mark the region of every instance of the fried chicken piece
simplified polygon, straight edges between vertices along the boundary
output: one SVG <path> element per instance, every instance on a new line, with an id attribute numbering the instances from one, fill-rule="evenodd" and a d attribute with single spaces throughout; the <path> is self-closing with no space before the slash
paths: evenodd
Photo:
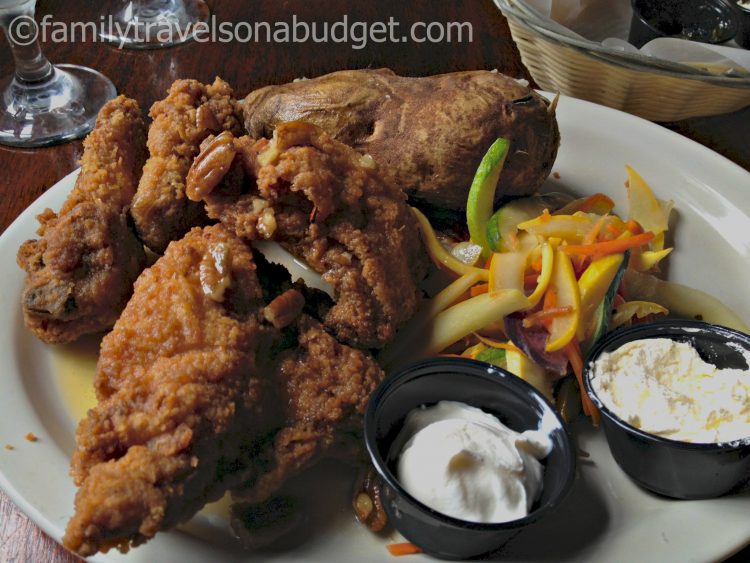
<path id="1" fill-rule="evenodd" d="M 246 239 L 273 239 L 304 260 L 335 288 L 335 303 L 325 318 L 325 324 L 343 341 L 365 348 L 380 348 L 392 338 L 397 327 L 412 316 L 418 303 L 417 285 L 426 271 L 427 261 L 415 222 L 402 191 L 382 180 L 372 159 L 335 140 L 320 128 L 300 121 L 278 125 L 271 141 L 235 138 L 227 132 L 206 141 L 188 176 L 187 195 L 195 200 L 204 200 L 209 215 Z M 247 176 L 243 182 L 236 181 L 238 162 Z"/>
<path id="2" fill-rule="evenodd" d="M 257 349 L 267 349 L 272 336 L 259 324 L 262 296 L 249 247 L 221 226 L 194 229 L 182 239 L 168 246 L 167 253 L 137 279 L 134 295 L 110 334 L 103 339 L 97 377 L 100 402 L 80 424 L 70 470 L 79 489 L 75 503 L 75 511 L 62 542 L 69 549 L 83 556 L 116 547 L 124 551 L 193 516 L 206 503 L 217 499 L 229 488 L 234 487 L 249 475 L 249 462 L 270 432 L 278 428 L 283 415 L 271 377 L 262 377 Z"/>
<path id="3" fill-rule="evenodd" d="M 275 435 L 273 440 L 260 449 L 252 461 L 252 477 L 232 493 L 237 502 L 232 508 L 231 526 L 248 550 L 269 544 L 299 523 L 301 519 L 290 500 L 276 495 L 286 480 L 314 465 L 320 459 L 331 455 L 354 462 L 364 457 L 362 434 L 363 416 L 369 396 L 385 375 L 370 354 L 337 342 L 317 319 L 321 311 L 327 310 L 330 299 L 325 293 L 305 287 L 301 280 L 293 283 L 290 275 L 282 266 L 267 262 L 259 253 L 256 258 L 258 277 L 268 304 L 262 312 L 270 322 L 286 319 L 281 336 L 267 352 L 275 366 L 274 377 L 285 412 L 284 424 Z M 300 314 L 300 298 L 304 299 L 304 309 Z"/>
<path id="4" fill-rule="evenodd" d="M 297 325 L 298 334 L 297 345 L 281 353 L 277 362 L 276 377 L 286 409 L 286 419 L 283 427 L 276 435 L 271 446 L 260 452 L 255 462 L 256 474 L 232 494 L 235 499 L 255 503 L 267 501 L 289 477 L 296 475 L 327 455 L 343 450 L 347 453 L 360 444 L 364 413 L 371 393 L 383 378 L 384 373 L 369 353 L 341 344 L 318 322 L 307 315 L 302 315 Z"/>
<path id="5" fill-rule="evenodd" d="M 145 265 L 144 248 L 128 226 L 127 211 L 136 189 L 145 158 L 145 127 L 138 104 L 134 100 L 120 96 L 101 107 L 94 130 L 85 139 L 80 174 L 74 188 L 57 214 L 48 209 L 38 217 L 41 225 L 36 233 L 42 238 L 24 242 L 17 253 L 17 263 L 27 274 L 22 299 L 25 323 L 39 338 L 48 343 L 68 343 L 82 335 L 108 329 L 113 325 L 132 293 L 132 284 Z"/>
<path id="6" fill-rule="evenodd" d="M 153 121 L 148 133 L 148 148 L 150 153 L 131 210 L 139 235 L 146 245 L 155 252 L 162 254 L 170 241 L 179 239 L 193 227 L 207 224 L 207 219 L 202 205 L 188 200 L 185 195 L 185 180 L 192 161 L 198 155 L 200 143 L 208 136 L 226 130 L 238 135 L 243 130 L 241 112 L 230 86 L 217 77 L 212 85 L 205 85 L 195 80 L 178 80 L 173 83 L 166 98 L 155 103 L 149 111 Z"/>

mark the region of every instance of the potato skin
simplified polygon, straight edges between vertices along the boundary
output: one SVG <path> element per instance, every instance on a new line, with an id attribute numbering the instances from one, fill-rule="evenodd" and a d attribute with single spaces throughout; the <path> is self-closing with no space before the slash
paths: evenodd
<path id="1" fill-rule="evenodd" d="M 414 201 L 440 208 L 464 210 L 472 178 L 484 153 L 497 137 L 505 137 L 511 140 L 511 150 L 498 183 L 496 202 L 505 196 L 527 195 L 536 191 L 550 172 L 557 153 L 560 138 L 554 111 L 547 100 L 509 77 L 490 71 L 468 71 L 425 77 L 400 77 L 387 69 L 339 71 L 316 78 L 262 88 L 248 94 L 244 104 L 245 125 L 250 135 L 257 138 L 270 137 L 277 124 L 287 121 L 304 120 L 320 126 L 339 140 L 372 157 L 378 162 L 380 170 L 405 190 Z"/>

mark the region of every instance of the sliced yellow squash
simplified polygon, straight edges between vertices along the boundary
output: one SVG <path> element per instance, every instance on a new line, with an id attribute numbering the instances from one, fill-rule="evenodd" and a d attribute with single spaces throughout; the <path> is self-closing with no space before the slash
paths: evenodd
<path id="1" fill-rule="evenodd" d="M 656 303 L 645 301 L 626 301 L 617 306 L 610 322 L 610 331 L 618 327 L 625 324 L 634 318 L 640 319 L 651 314 L 667 314 L 670 312 L 664 307 Z"/>
<path id="2" fill-rule="evenodd" d="M 578 212 L 572 215 L 552 215 L 545 213 L 531 220 L 519 224 L 517 229 L 539 236 L 546 238 L 552 237 L 561 239 L 573 244 L 580 243 L 593 226 L 594 222 L 588 214 Z"/>
<path id="3" fill-rule="evenodd" d="M 562 249 L 556 249 L 550 285 L 555 290 L 557 297 L 556 307 L 570 307 L 571 312 L 554 318 L 550 325 L 550 335 L 545 346 L 547 353 L 562 349 L 575 337 L 580 320 L 580 307 L 581 303 L 579 289 L 571 261 L 567 254 Z"/>
<path id="4" fill-rule="evenodd" d="M 588 336 L 583 328 L 592 326 L 592 321 L 598 307 L 611 285 L 624 258 L 623 253 L 604 256 L 604 257 L 592 261 L 580 277 L 578 284 L 580 295 L 580 303 L 581 317 L 577 332 L 578 340 L 582 341 Z"/>
<path id="5" fill-rule="evenodd" d="M 427 327 L 423 346 L 417 346 L 418 350 L 411 350 L 420 355 L 428 356 L 436 354 L 467 335 L 477 331 L 490 324 L 514 312 L 522 310 L 528 307 L 528 301 L 522 292 L 515 290 L 502 290 L 492 293 L 485 293 L 459 303 L 443 311 L 436 316 L 431 326 Z"/>
<path id="6" fill-rule="evenodd" d="M 506 350 L 506 369 L 516 375 L 530 384 L 543 394 L 548 400 L 552 401 L 552 387 L 551 382 L 544 369 L 534 362 L 530 360 L 527 356 L 519 351 L 513 350 Z"/>
<path id="7" fill-rule="evenodd" d="M 677 283 L 659 279 L 649 274 L 643 273 L 628 269 L 625 273 L 624 280 L 625 296 L 626 300 L 642 300 L 660 303 L 672 313 L 688 318 L 700 318 L 708 322 L 723 325 L 750 334 L 750 327 L 731 309 L 725 305 L 718 299 L 702 291 Z"/>
<path id="8" fill-rule="evenodd" d="M 645 231 L 650 231 L 656 234 L 662 233 L 668 229 L 668 217 L 671 204 L 659 201 L 643 178 L 631 166 L 625 166 L 628 173 L 628 188 L 629 218 L 638 222 Z"/>
<path id="9" fill-rule="evenodd" d="M 655 267 L 668 255 L 672 252 L 673 248 L 672 247 L 657 251 L 652 250 L 637 252 L 632 252 L 629 264 L 629 267 L 641 272 L 649 271 Z"/>
<path id="10" fill-rule="evenodd" d="M 505 289 L 515 289 L 523 293 L 524 289 L 524 277 L 528 255 L 528 251 L 522 251 L 494 253 L 491 260 L 489 271 L 489 291 L 492 292 Z"/>
<path id="11" fill-rule="evenodd" d="M 418 222 L 426 249 L 432 260 L 438 264 L 459 275 L 463 275 L 475 272 L 480 280 L 485 281 L 488 279 L 488 273 L 485 269 L 467 265 L 449 253 L 441 244 L 427 218 L 418 209 L 412 208 L 411 209 Z"/>
<path id="12" fill-rule="evenodd" d="M 535 289 L 528 297 L 530 307 L 534 307 L 540 300 L 548 288 L 552 275 L 554 263 L 554 252 L 553 248 L 550 244 L 546 243 L 541 246 L 542 268 L 539 276 L 537 280 L 537 285 Z"/>

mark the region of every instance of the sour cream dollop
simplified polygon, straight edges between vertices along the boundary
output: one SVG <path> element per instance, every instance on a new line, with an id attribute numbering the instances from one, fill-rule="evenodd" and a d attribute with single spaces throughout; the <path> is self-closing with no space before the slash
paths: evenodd
<path id="1" fill-rule="evenodd" d="M 691 345 L 666 338 L 653 338 L 632 341 L 611 352 L 602 354 L 594 363 L 591 378 L 592 387 L 605 406 L 626 422 L 649 433 L 675 440 L 697 443 L 712 443 L 727 442 L 750 437 L 750 371 L 737 369 L 720 369 L 704 361 Z M 750 357 L 745 353 L 745 360 L 750 367 Z"/>
<path id="2" fill-rule="evenodd" d="M 495 416 L 460 402 L 442 401 L 433 406 L 418 408 L 409 413 L 396 443 L 405 443 L 398 460 L 397 470 L 399 481 L 405 490 L 422 503 L 443 514 L 466 521 L 485 523 L 500 523 L 525 517 L 541 494 L 543 478 L 543 468 L 539 460 L 547 456 L 551 447 L 549 436 L 537 430 L 518 433 L 503 425 Z"/>

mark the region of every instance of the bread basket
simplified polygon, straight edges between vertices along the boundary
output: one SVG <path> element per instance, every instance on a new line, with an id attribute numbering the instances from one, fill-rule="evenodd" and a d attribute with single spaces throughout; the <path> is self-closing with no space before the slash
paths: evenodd
<path id="1" fill-rule="evenodd" d="M 590 41 L 543 17 L 524 4 L 515 0 L 493 0 L 508 21 L 512 37 L 517 45 L 523 62 L 538 85 L 544 90 L 555 91 L 625 111 L 653 121 L 673 121 L 736 111 L 750 104 L 750 78 L 716 75 L 690 66 L 645 56 L 638 53 L 626 53 L 604 47 L 601 43 Z"/>

